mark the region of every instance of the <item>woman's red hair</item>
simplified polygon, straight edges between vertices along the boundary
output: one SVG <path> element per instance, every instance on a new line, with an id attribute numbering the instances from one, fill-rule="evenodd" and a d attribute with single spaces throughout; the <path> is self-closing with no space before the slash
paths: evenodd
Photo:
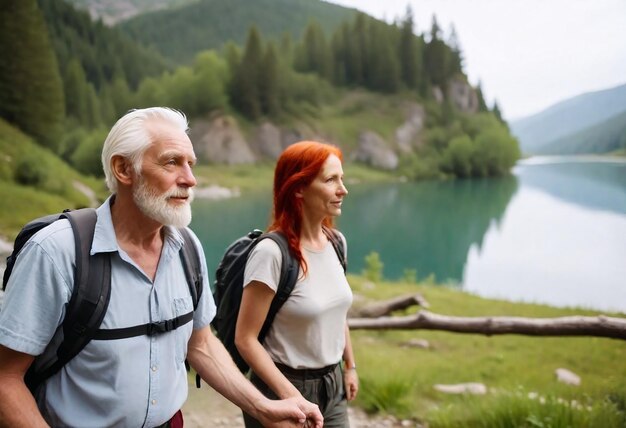
<path id="1" fill-rule="evenodd" d="M 302 141 L 291 145 L 283 151 L 276 164 L 274 175 L 273 200 L 273 218 L 269 230 L 279 230 L 285 234 L 291 251 L 302 267 L 304 274 L 307 269 L 306 263 L 300 249 L 300 237 L 302 222 L 302 200 L 296 197 L 296 193 L 311 184 L 320 171 L 330 155 L 335 155 L 343 162 L 343 156 L 341 151 L 337 146 L 311 141 Z M 329 228 L 333 227 L 333 217 L 326 217 L 323 221 L 323 225 Z"/>

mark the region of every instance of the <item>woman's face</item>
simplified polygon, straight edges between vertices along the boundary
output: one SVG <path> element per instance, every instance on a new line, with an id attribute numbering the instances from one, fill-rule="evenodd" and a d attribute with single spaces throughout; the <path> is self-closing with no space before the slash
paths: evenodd
<path id="1" fill-rule="evenodd" d="M 313 181 L 301 191 L 295 195 L 302 199 L 303 214 L 305 217 L 321 221 L 327 217 L 332 217 L 340 215 L 343 199 L 348 192 L 343 183 L 343 171 L 340 159 L 334 155 L 330 155 L 323 165 L 320 171 Z"/>

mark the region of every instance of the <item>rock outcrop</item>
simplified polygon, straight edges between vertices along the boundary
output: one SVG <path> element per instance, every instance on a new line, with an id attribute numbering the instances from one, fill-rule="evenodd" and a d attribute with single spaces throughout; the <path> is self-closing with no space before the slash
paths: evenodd
<path id="1" fill-rule="evenodd" d="M 232 165 L 237 164 L 248 164 L 256 162 L 256 157 L 245 140 L 236 122 L 233 118 L 226 116 L 219 116 L 209 121 L 198 120 L 193 123 L 190 132 L 190 137 L 199 160 L 207 162 Z"/>
<path id="2" fill-rule="evenodd" d="M 419 104 L 415 103 L 410 103 L 406 108 L 406 117 L 405 121 L 395 132 L 396 143 L 399 151 L 404 154 L 412 152 L 415 147 L 419 146 L 420 143 L 417 138 L 424 126 L 425 116 L 424 108 Z"/>
<path id="3" fill-rule="evenodd" d="M 277 159 L 283 150 L 282 137 L 280 128 L 269 122 L 263 122 L 256 130 L 254 138 L 254 146 L 261 156 L 273 159 Z"/>
<path id="4" fill-rule="evenodd" d="M 352 154 L 351 158 L 356 161 L 364 163 L 373 167 L 388 170 L 393 170 L 397 168 L 399 161 L 397 154 L 389 147 L 387 142 L 374 132 L 370 131 L 365 131 L 360 134 L 357 144 L 357 148 Z"/>
<path id="5" fill-rule="evenodd" d="M 479 106 L 478 96 L 476 90 L 467 82 L 458 78 L 453 78 L 448 83 L 448 96 L 454 106 L 462 112 L 472 114 L 478 112 Z"/>

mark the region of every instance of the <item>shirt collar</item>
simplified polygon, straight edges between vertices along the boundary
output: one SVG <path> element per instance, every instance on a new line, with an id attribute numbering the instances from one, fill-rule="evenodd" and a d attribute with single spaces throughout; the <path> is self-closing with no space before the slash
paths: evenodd
<path id="1" fill-rule="evenodd" d="M 111 214 L 111 204 L 115 195 L 111 195 L 97 210 L 97 219 L 95 228 L 93 241 L 90 254 L 94 254 L 106 252 L 119 252 L 120 250 L 116 237 Z M 164 226 L 164 243 L 167 253 L 176 253 L 182 248 L 183 242 L 182 236 L 176 227 Z"/>

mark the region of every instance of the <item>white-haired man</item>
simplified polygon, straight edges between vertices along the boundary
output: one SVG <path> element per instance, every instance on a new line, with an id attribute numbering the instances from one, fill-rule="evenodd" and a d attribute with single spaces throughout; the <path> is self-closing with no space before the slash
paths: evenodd
<path id="1" fill-rule="evenodd" d="M 210 323 L 216 311 L 210 291 L 206 264 L 202 256 L 203 292 L 190 322 L 164 334 L 102 341 L 93 340 L 73 359 L 41 386 L 33 398 L 24 381 L 24 376 L 36 356 L 41 354 L 62 321 L 73 287 L 74 241 L 69 221 L 59 220 L 37 233 L 22 249 L 10 278 L 0 319 L 0 426 L 15 427 L 61 426 L 100 427 L 142 427 L 179 426 L 182 421 L 180 409 L 188 395 L 185 358 L 207 383 L 244 410 L 258 416 L 268 427 L 321 426 L 323 421 L 317 406 L 304 400 L 268 400 L 241 374 L 220 342 L 211 332 Z M 184 242 L 177 228 L 186 227 L 191 220 L 191 202 L 196 181 L 192 171 L 196 158 L 187 133 L 187 121 L 182 112 L 156 107 L 130 111 L 114 125 L 104 143 L 102 161 L 107 184 L 112 194 L 98 210 L 91 253 L 107 252 L 111 254 L 111 298 L 102 324 L 104 328 L 113 329 L 170 319 L 194 309 L 179 253 Z M 193 234 L 199 254 L 204 255 L 199 241 Z"/>

